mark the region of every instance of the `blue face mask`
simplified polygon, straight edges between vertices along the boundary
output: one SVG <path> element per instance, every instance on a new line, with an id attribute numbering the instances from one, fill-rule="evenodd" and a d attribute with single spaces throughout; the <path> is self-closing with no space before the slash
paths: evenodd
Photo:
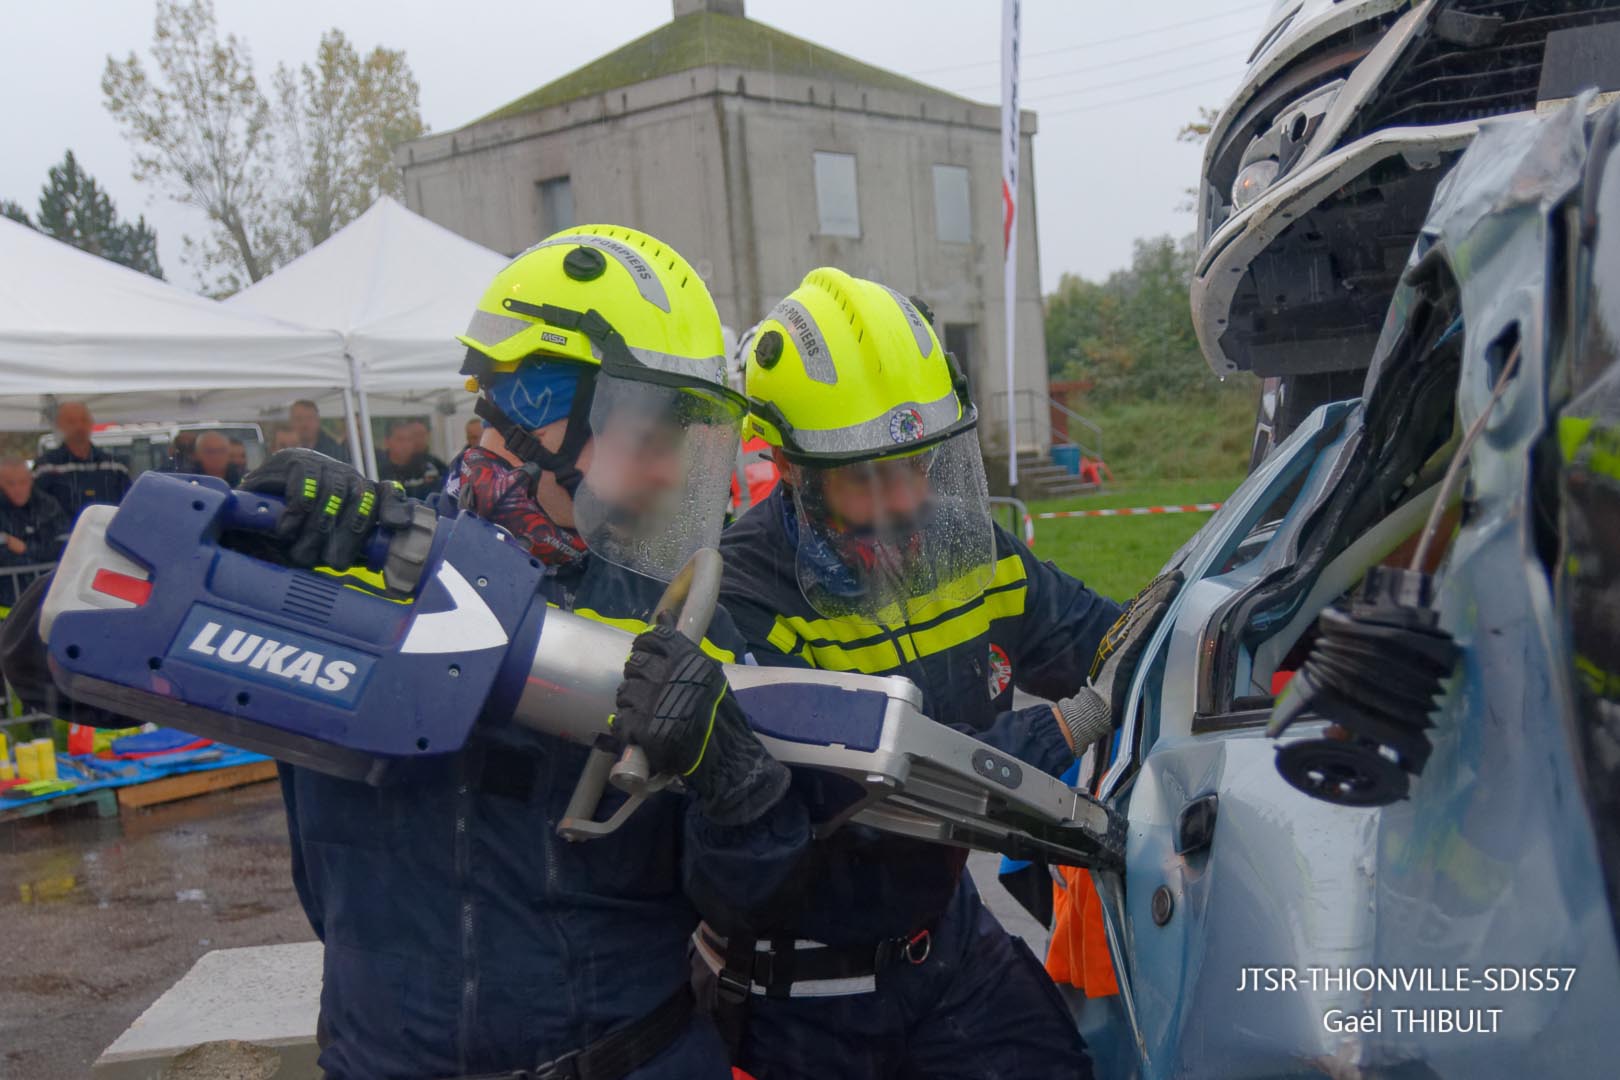
<path id="1" fill-rule="evenodd" d="M 492 402 L 521 428 L 531 431 L 568 417 L 573 405 L 580 375 L 580 366 L 575 364 L 539 362 L 522 364 L 514 371 L 501 378 L 487 391 Z"/>

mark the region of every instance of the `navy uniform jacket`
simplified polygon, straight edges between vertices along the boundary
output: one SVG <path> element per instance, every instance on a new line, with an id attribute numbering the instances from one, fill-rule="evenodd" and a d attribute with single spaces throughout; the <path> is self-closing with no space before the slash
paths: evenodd
<path id="1" fill-rule="evenodd" d="M 796 577 L 797 521 L 791 497 L 782 486 L 752 508 L 722 536 L 725 574 L 722 598 L 758 663 L 907 676 L 921 689 L 926 714 L 1058 776 L 1074 761 L 1050 707 L 1011 711 L 1014 686 L 1053 700 L 1072 694 L 1084 684 L 1095 649 L 1122 607 L 1036 557 L 1016 538 L 997 526 L 995 574 L 979 598 L 918 625 L 895 627 L 821 617 L 802 596 Z M 960 878 L 966 852 L 940 845 L 885 836 L 863 826 L 847 826 L 817 845 L 808 874 L 809 886 L 792 926 L 750 926 L 757 936 L 780 931 L 834 945 L 853 945 L 910 933 L 933 922 L 943 912 Z M 813 776 L 801 772 L 795 779 L 811 809 L 818 803 Z"/>
<path id="2" fill-rule="evenodd" d="M 42 491 L 56 500 L 71 521 L 75 521 L 85 505 L 94 503 L 119 504 L 131 485 L 128 467 L 101 448 L 92 446 L 88 459 L 76 458 L 65 445 L 43 452 L 36 460 L 34 470 L 36 490 Z"/>
<path id="3" fill-rule="evenodd" d="M 749 908 L 778 889 L 809 843 L 804 805 L 790 796 L 752 826 L 713 828 L 686 796 L 656 794 L 608 838 L 570 844 L 554 832 L 587 756 L 584 748 L 518 728 L 486 729 L 462 752 L 427 766 L 400 783 L 376 787 L 284 765 L 281 770 L 297 891 L 314 930 L 324 943 L 320 1065 L 328 1077 L 448 1077 L 512 1070 L 556 1057 L 652 1010 L 689 982 L 687 943 L 699 917 L 682 890 L 683 865 L 697 858 L 748 869 L 725 882 L 726 902 Z M 558 606 L 632 630 L 642 628 L 664 585 L 589 557 L 546 581 L 546 597 Z M 42 588 L 34 588 L 15 613 L 31 627 L 5 625 L 5 666 L 26 699 L 82 723 L 117 723 L 111 715 L 63 701 L 54 693 L 36 630 Z M 743 646 L 726 613 L 717 610 L 708 641 L 711 654 L 727 660 Z M 596 815 L 605 819 L 624 798 L 611 788 Z"/>
<path id="4" fill-rule="evenodd" d="M 331 436 L 324 429 L 319 431 L 312 449 L 339 462 L 349 463 L 350 456 L 345 446 Z"/>
<path id="5" fill-rule="evenodd" d="M 22 580 L 7 571 L 12 567 L 55 562 L 61 555 L 71 525 L 59 504 L 52 497 L 35 488 L 26 504 L 18 506 L 0 494 L 0 534 L 15 537 L 25 543 L 26 549 L 22 554 L 15 553 L 6 545 L 0 542 L 0 607 L 14 604 L 17 595 L 32 577 Z"/>
<path id="6" fill-rule="evenodd" d="M 443 484 L 445 475 L 445 466 L 431 455 L 422 454 L 415 456 L 403 465 L 396 465 L 384 454 L 378 461 L 378 476 L 380 480 L 398 482 L 403 488 L 408 498 L 425 499 L 439 491 Z"/>

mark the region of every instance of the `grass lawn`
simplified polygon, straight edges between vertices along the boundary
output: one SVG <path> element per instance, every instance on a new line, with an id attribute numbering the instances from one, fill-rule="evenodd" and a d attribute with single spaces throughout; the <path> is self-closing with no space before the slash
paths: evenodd
<path id="1" fill-rule="evenodd" d="M 1208 512 L 1130 517 L 1039 520 L 1035 521 L 1036 554 L 1078 577 L 1100 593 L 1124 601 L 1147 583 L 1173 553 L 1209 519 Z M 1214 479 L 1147 482 L 1096 495 L 1031 503 L 1031 513 L 1060 510 L 1220 502 L 1244 479 L 1241 473 Z"/>
<path id="2" fill-rule="evenodd" d="M 1243 381 L 1188 400 L 1101 403 L 1079 409 L 1102 427 L 1104 453 L 1115 477 L 1108 493 L 1031 503 L 1031 512 L 1220 502 L 1236 488 L 1246 474 L 1255 416 L 1255 384 Z M 1208 512 L 1128 517 L 1036 520 L 1036 555 L 1052 561 L 1103 594 L 1124 601 L 1150 581 L 1172 554 L 1210 518 Z"/>

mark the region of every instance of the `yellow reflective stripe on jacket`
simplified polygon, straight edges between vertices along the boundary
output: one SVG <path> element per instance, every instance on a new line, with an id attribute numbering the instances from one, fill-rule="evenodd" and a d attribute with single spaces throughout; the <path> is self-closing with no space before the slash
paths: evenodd
<path id="1" fill-rule="evenodd" d="M 973 639 L 988 631 L 991 622 L 997 619 L 1020 616 L 1024 613 L 1027 587 L 1021 586 L 987 593 L 976 606 L 933 626 L 913 632 L 900 640 L 914 644 L 917 654 L 925 656 L 945 651 L 962 643 Z"/>
<path id="2" fill-rule="evenodd" d="M 785 654 L 798 655 L 817 668 L 873 674 L 891 671 L 904 663 L 952 649 L 987 632 L 992 621 L 1023 614 L 1027 595 L 1027 570 L 1017 553 L 1000 558 L 989 586 L 979 597 L 935 620 L 921 623 L 879 623 L 853 617 L 837 619 L 808 619 L 796 616 L 778 616 L 766 640 Z"/>
<path id="3" fill-rule="evenodd" d="M 571 613 L 588 620 L 620 629 L 634 636 L 652 628 L 654 624 L 639 619 L 610 617 L 586 608 L 574 608 Z M 705 637 L 700 643 L 701 649 L 712 658 L 722 663 L 734 663 L 736 658 L 734 653 L 715 645 Z M 548 603 L 548 607 L 555 608 L 559 605 Z"/>

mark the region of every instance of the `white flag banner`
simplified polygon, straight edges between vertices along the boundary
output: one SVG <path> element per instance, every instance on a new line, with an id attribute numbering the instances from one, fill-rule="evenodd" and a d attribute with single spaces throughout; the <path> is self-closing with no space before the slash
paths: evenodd
<path id="1" fill-rule="evenodd" d="M 1020 0 L 1003 0 L 1002 59 L 1002 118 L 1001 122 L 1004 259 L 1005 358 L 1006 378 L 1008 473 L 1009 486 L 1015 488 L 1018 481 L 1015 352 L 1017 253 L 1017 200 L 1019 187 L 1020 145 L 1019 80 L 1018 75 L 1020 20 Z"/>

